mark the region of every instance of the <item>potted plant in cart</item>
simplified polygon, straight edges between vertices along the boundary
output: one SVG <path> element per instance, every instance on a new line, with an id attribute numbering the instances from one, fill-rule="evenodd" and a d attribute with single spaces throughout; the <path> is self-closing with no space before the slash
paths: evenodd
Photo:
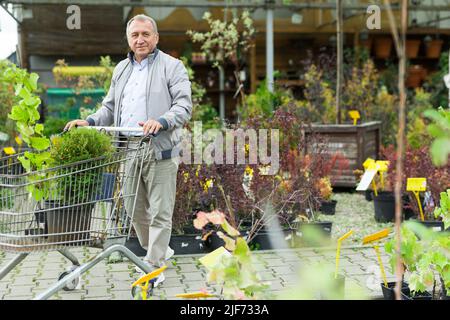
<path id="1" fill-rule="evenodd" d="M 52 138 L 51 156 L 55 166 L 54 177 L 55 184 L 52 188 L 51 196 L 44 203 L 46 222 L 49 234 L 62 234 L 49 237 L 49 242 L 74 241 L 88 239 L 90 228 L 92 211 L 103 186 L 102 175 L 106 168 L 106 162 L 113 152 L 111 137 L 92 128 L 78 128 L 69 131 L 61 136 Z"/>

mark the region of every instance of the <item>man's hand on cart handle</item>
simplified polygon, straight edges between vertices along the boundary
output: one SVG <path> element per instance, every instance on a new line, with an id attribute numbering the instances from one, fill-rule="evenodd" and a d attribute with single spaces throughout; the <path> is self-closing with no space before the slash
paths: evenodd
<path id="1" fill-rule="evenodd" d="M 149 134 L 156 136 L 158 132 L 161 128 L 163 128 L 162 124 L 158 121 L 157 120 L 149 119 L 149 120 L 144 123 L 145 122 L 138 122 L 139 125 L 144 127 L 143 128 L 144 132 L 144 136 L 146 136 Z"/>
<path id="2" fill-rule="evenodd" d="M 68 122 L 65 127 L 64 130 L 64 132 L 69 130 L 73 128 L 73 127 L 84 126 L 89 126 L 89 125 L 88 121 L 79 119 L 75 120 L 73 120 Z"/>

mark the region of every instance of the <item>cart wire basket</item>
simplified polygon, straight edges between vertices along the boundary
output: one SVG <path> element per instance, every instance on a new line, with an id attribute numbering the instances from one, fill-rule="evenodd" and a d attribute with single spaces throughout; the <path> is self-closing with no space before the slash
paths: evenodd
<path id="1" fill-rule="evenodd" d="M 137 137 L 120 136 L 118 132 L 142 132 L 142 128 L 90 127 L 113 134 L 112 142 L 115 148 L 112 155 L 77 162 L 33 172 L 26 172 L 20 169 L 19 154 L 0 159 L 0 251 L 15 253 L 15 257 L 0 270 L 0 279 L 4 278 L 8 273 L 31 253 L 46 251 L 58 251 L 72 263 L 72 267 L 60 275 L 57 282 L 34 299 L 47 299 L 60 290 L 73 290 L 77 287 L 81 275 L 114 252 L 119 252 L 147 273 L 152 271 L 150 267 L 125 247 L 125 242 L 130 237 L 138 186 L 137 182 L 142 172 L 142 165 L 151 152 L 151 136 Z M 70 247 L 93 247 L 102 249 L 98 255 L 82 265 L 70 251 Z"/>

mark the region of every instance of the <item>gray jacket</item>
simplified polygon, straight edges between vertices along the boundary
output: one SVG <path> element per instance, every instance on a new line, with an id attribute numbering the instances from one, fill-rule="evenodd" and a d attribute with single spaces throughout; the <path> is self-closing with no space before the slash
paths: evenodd
<path id="1" fill-rule="evenodd" d="M 154 155 L 157 160 L 166 159 L 178 156 L 180 152 L 180 145 L 182 137 L 182 128 L 185 123 L 190 120 L 192 112 L 191 86 L 186 69 L 181 61 L 155 48 L 155 54 L 149 56 L 146 107 L 148 118 L 158 120 L 164 128 L 157 136 L 152 139 L 155 151 Z M 119 126 L 120 122 L 121 105 L 125 86 L 132 72 L 132 52 L 128 57 L 118 63 L 114 70 L 109 91 L 103 101 L 100 109 L 86 119 L 91 126 Z"/>

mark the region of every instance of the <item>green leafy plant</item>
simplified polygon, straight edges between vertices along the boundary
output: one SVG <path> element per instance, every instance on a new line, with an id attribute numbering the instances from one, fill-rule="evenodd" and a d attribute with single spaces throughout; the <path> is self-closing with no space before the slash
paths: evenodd
<path id="1" fill-rule="evenodd" d="M 6 133 L 10 140 L 14 135 L 14 123 L 8 117 L 8 115 L 11 111 L 13 105 L 18 102 L 18 97 L 15 95 L 13 83 L 11 81 L 4 79 L 5 71 L 13 65 L 10 61 L 6 60 L 0 60 L 0 117 L 0 132 Z"/>
<path id="2" fill-rule="evenodd" d="M 431 146 L 430 150 L 433 162 L 437 166 L 444 166 L 448 161 L 448 157 L 450 153 L 450 108 L 444 110 L 441 106 L 438 110 L 431 109 L 424 111 L 424 116 L 432 120 L 432 122 L 428 125 L 427 129 L 429 133 L 434 139 Z"/>
<path id="3" fill-rule="evenodd" d="M 254 259 L 251 254 L 251 250 L 247 244 L 246 240 L 241 237 L 239 232 L 229 224 L 222 212 L 215 210 L 209 213 L 198 212 L 197 217 L 194 221 L 194 226 L 201 230 L 206 224 L 211 223 L 219 227 L 224 231 L 218 231 L 217 235 L 225 241 L 225 247 L 232 253 L 229 255 L 223 255 L 219 260 L 210 270 L 208 274 L 208 282 L 221 284 L 223 288 L 222 292 L 225 299 L 243 300 L 244 299 L 253 299 L 257 300 L 269 297 L 269 284 L 262 281 L 255 269 L 253 265 Z"/>
<path id="4" fill-rule="evenodd" d="M 92 201 L 95 194 L 100 183 L 102 169 L 101 164 L 112 154 L 113 150 L 111 139 L 109 136 L 96 130 L 87 128 L 79 128 L 70 131 L 61 136 L 52 138 L 51 156 L 55 165 L 62 166 L 86 160 L 97 160 L 95 169 L 83 170 L 74 174 L 61 169 L 61 173 L 67 173 L 58 179 L 58 196 L 62 198 L 65 203 L 72 204 L 78 202 Z"/>
<path id="5" fill-rule="evenodd" d="M 21 135 L 22 140 L 37 152 L 25 152 L 23 156 L 17 157 L 27 172 L 39 171 L 49 167 L 52 161 L 50 154 L 47 150 L 50 145 L 50 140 L 44 134 L 44 125 L 38 122 L 40 116 L 38 109 L 41 102 L 40 98 L 36 95 L 38 75 L 34 73 L 29 74 L 26 70 L 18 68 L 14 65 L 10 65 L 5 71 L 3 75 L 3 79 L 13 85 L 18 101 L 14 104 L 8 117 L 15 121 L 17 130 Z M 27 187 L 37 201 L 46 196 L 45 189 L 42 184 L 32 184 Z M 34 175 L 27 176 L 31 180 L 43 178 L 39 172 Z"/>
<path id="6" fill-rule="evenodd" d="M 441 292 L 445 293 L 450 291 L 450 260 L 449 258 L 450 238 L 447 233 L 433 231 L 418 223 L 414 222 L 404 222 L 401 228 L 401 235 L 400 258 L 403 265 L 410 274 L 409 279 L 409 287 L 413 293 L 426 291 L 427 287 L 435 286 L 435 272 L 439 275 L 442 285 Z M 384 244 L 386 252 L 390 257 L 391 268 L 394 270 L 397 262 L 397 256 L 395 251 L 396 245 L 396 239 L 394 238 Z"/>
<path id="7" fill-rule="evenodd" d="M 445 192 L 441 192 L 440 197 L 440 206 L 435 208 L 434 212 L 435 218 L 436 218 L 440 217 L 444 223 L 444 229 L 446 229 L 450 227 L 450 189 L 446 189 L 448 190 Z"/>

